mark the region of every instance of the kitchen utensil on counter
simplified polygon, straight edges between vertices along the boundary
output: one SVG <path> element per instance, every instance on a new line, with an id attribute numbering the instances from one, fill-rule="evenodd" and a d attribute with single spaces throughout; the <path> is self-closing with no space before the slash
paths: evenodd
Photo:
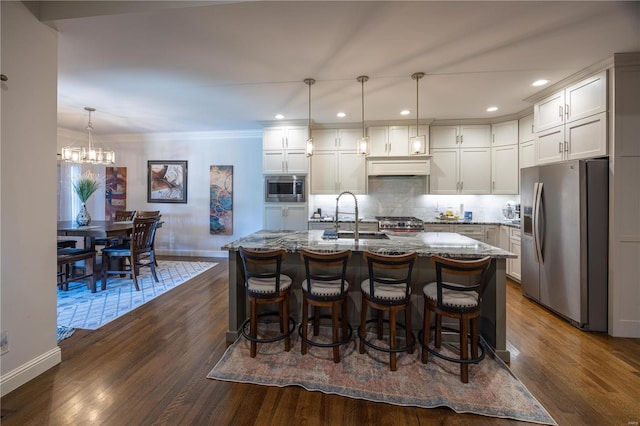
<path id="1" fill-rule="evenodd" d="M 504 215 L 505 219 L 510 220 L 515 219 L 515 211 L 516 211 L 515 207 L 516 203 L 512 201 L 508 201 L 502 209 L 503 217 Z"/>

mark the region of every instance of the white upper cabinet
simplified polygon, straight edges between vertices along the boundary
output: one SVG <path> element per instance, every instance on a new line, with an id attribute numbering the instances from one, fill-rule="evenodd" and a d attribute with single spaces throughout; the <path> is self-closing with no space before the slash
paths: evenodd
<path id="1" fill-rule="evenodd" d="M 500 146 L 513 145 L 518 143 L 518 120 L 512 120 L 506 122 L 491 124 L 491 142 L 492 146 Z"/>
<path id="2" fill-rule="evenodd" d="M 450 148 L 448 149 L 433 149 L 431 153 L 430 182 L 430 193 L 435 194 L 491 194 L 491 148 Z"/>
<path id="3" fill-rule="evenodd" d="M 357 194 L 366 194 L 366 167 L 365 156 L 358 154 L 354 151 L 335 151 L 317 151 L 311 158 L 311 169 L 310 192 L 315 195 L 324 194 L 337 194 L 345 190 L 351 191 Z"/>
<path id="4" fill-rule="evenodd" d="M 535 136 L 534 127 L 534 116 L 535 115 L 531 114 L 521 118 L 518 123 L 519 143 L 525 143 L 534 140 Z"/>
<path id="5" fill-rule="evenodd" d="M 303 126 L 295 126 L 289 127 L 286 126 L 282 127 L 272 127 L 263 129 L 263 174 L 306 174 L 308 171 L 308 161 L 306 155 L 306 142 L 308 134 L 308 128 Z"/>
<path id="6" fill-rule="evenodd" d="M 519 168 L 518 164 L 519 148 L 519 144 L 514 145 L 497 146 L 492 148 L 491 153 L 492 157 L 491 159 L 492 171 L 491 175 L 492 181 L 491 194 L 519 194 Z"/>
<path id="7" fill-rule="evenodd" d="M 362 133 L 361 129 L 314 129 L 312 133 L 314 147 L 314 151 L 333 151 L 337 150 L 344 151 L 356 151 L 357 147 L 357 141 L 362 137 Z"/>
<path id="8" fill-rule="evenodd" d="M 410 152 L 409 138 L 416 135 L 416 126 L 378 126 L 368 128 L 368 134 L 371 144 L 368 157 L 399 157 L 416 156 Z M 425 135 L 426 143 L 425 154 L 419 155 L 429 155 L 429 127 L 420 125 L 418 129 L 421 135 Z"/>
<path id="9" fill-rule="evenodd" d="M 431 149 L 440 148 L 470 147 L 491 147 L 491 125 L 460 125 L 458 126 L 430 126 L 430 145 Z"/>
<path id="10" fill-rule="evenodd" d="M 607 85 L 606 70 L 595 75 L 580 82 L 566 88 L 542 100 L 534 105 L 535 127 L 536 132 L 540 132 L 567 123 L 607 111 Z"/>

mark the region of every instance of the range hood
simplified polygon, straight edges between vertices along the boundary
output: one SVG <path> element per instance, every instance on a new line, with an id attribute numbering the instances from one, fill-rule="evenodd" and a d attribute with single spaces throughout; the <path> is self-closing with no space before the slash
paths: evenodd
<path id="1" fill-rule="evenodd" d="M 428 176 L 430 173 L 430 158 L 421 158 L 419 159 L 367 159 L 367 176 Z"/>

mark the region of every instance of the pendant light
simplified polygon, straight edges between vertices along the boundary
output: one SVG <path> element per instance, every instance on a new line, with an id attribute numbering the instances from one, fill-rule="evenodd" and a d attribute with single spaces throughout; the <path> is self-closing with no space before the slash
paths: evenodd
<path id="1" fill-rule="evenodd" d="M 364 75 L 357 77 L 357 81 L 361 83 L 362 89 L 362 93 L 361 97 L 362 103 L 362 137 L 358 141 L 357 146 L 358 144 L 358 153 L 366 156 L 369 152 L 369 138 L 365 134 L 364 111 L 364 83 L 368 81 L 369 77 Z"/>
<path id="2" fill-rule="evenodd" d="M 97 110 L 91 107 L 84 107 L 84 110 L 88 111 L 89 115 L 88 122 L 86 129 L 88 133 L 88 145 L 80 147 L 67 146 L 62 148 L 61 155 L 63 161 L 77 163 L 85 163 L 111 165 L 115 163 L 115 155 L 114 151 L 104 149 L 95 147 L 93 139 L 93 126 L 91 120 L 91 113 Z"/>
<path id="3" fill-rule="evenodd" d="M 418 107 L 419 101 L 418 103 L 419 93 L 418 88 L 419 84 L 419 80 L 424 77 L 425 73 L 421 72 L 417 72 L 411 75 L 412 79 L 416 80 L 416 136 L 410 137 L 410 151 L 412 155 L 422 155 L 426 154 L 426 135 L 419 135 L 419 124 L 418 120 L 419 114 Z"/>
<path id="4" fill-rule="evenodd" d="M 308 100 L 309 98 L 308 111 L 309 111 L 308 118 L 308 138 L 306 142 L 306 156 L 309 157 L 313 155 L 313 143 L 311 127 L 311 85 L 315 84 L 316 80 L 311 78 L 308 78 L 303 80 L 305 84 L 307 84 L 309 89 L 309 93 Z"/>

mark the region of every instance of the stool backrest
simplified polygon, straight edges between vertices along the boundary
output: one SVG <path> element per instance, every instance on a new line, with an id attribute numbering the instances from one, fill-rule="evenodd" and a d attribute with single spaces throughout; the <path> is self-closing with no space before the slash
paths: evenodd
<path id="1" fill-rule="evenodd" d="M 258 250 L 239 247 L 239 253 L 242 260 L 245 279 L 245 288 L 248 293 L 258 297 L 265 298 L 272 297 L 280 293 L 280 279 L 282 262 L 286 256 L 286 251 L 283 249 Z M 266 280 L 274 279 L 275 284 L 275 290 L 274 294 L 260 293 L 253 294 L 249 289 L 248 283 L 251 278 Z"/>
<path id="2" fill-rule="evenodd" d="M 315 252 L 304 249 L 301 249 L 300 256 L 304 263 L 305 267 L 307 281 L 309 284 L 308 288 L 312 290 L 311 281 L 321 281 L 327 283 L 335 283 L 340 286 L 340 294 L 344 294 L 345 290 L 346 273 L 347 265 L 352 253 L 350 249 L 336 252 L 324 253 Z M 315 298 L 313 292 L 309 291 L 308 297 Z M 327 299 L 327 297 L 318 296 L 318 298 Z"/>
<path id="3" fill-rule="evenodd" d="M 396 285 L 405 285 L 405 298 L 408 299 L 411 293 L 411 277 L 414 264 L 418 256 L 416 252 L 412 252 L 398 255 L 387 255 L 364 251 L 364 258 L 367 263 L 369 274 L 370 298 L 376 300 L 375 291 L 375 284 Z"/>
<path id="4" fill-rule="evenodd" d="M 479 259 L 457 259 L 447 258 L 436 255 L 432 255 L 431 260 L 434 265 L 436 270 L 437 292 L 437 305 L 442 308 L 442 290 L 447 289 L 455 291 L 466 292 L 474 291 L 478 293 L 478 299 L 480 301 L 485 290 L 487 281 L 487 273 L 491 263 L 491 258 L 487 256 Z M 448 274 L 469 277 L 471 283 L 456 283 L 452 285 L 444 281 L 443 274 Z"/>

